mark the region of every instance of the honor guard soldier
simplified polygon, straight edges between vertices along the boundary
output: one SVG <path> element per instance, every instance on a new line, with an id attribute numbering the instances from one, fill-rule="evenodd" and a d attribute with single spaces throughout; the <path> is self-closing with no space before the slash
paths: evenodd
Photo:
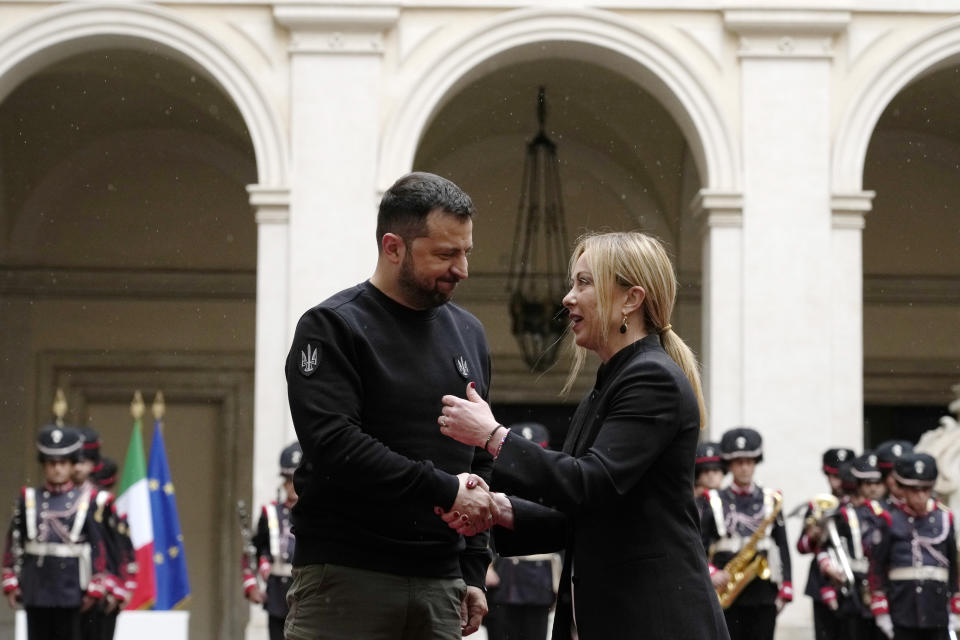
<path id="1" fill-rule="evenodd" d="M 841 467 L 854 459 L 856 453 L 848 448 L 830 448 L 822 454 L 822 469 L 830 488 L 830 496 L 819 496 L 809 502 L 804 517 L 804 531 L 797 543 L 797 549 L 800 554 L 813 554 L 809 569 L 805 592 L 813 601 L 815 640 L 847 638 L 839 612 L 841 602 L 838 598 L 837 588 L 844 578 L 840 568 L 829 561 L 828 549 L 829 541 L 823 528 L 827 518 L 837 515 L 844 494 L 841 476 Z M 834 521 L 832 526 L 837 527 L 838 523 Z M 845 610 L 849 603 L 843 603 Z"/>
<path id="2" fill-rule="evenodd" d="M 82 442 L 78 431 L 69 427 L 49 426 L 41 430 L 36 442 L 46 484 L 38 488 L 24 487 L 18 501 L 8 536 L 3 565 L 3 586 L 11 606 L 20 601 L 26 610 L 29 640 L 57 639 L 80 640 L 80 613 L 89 609 L 104 596 L 105 590 L 99 578 L 106 571 L 103 542 L 94 523 L 91 491 L 76 487 L 71 479 L 72 468 L 80 453 Z"/>
<path id="3" fill-rule="evenodd" d="M 81 615 L 82 640 L 109 640 L 113 638 L 117 617 L 135 586 L 136 563 L 134 550 L 127 531 L 126 523 L 117 512 L 115 506 L 115 496 L 106 488 L 97 483 L 93 474 L 105 467 L 101 457 L 99 432 L 89 426 L 78 428 L 83 442 L 79 460 L 74 466 L 72 480 L 76 486 L 91 493 L 95 525 L 99 530 L 106 553 L 106 571 L 100 581 L 105 589 L 105 597 L 94 607 Z"/>
<path id="4" fill-rule="evenodd" d="M 697 445 L 695 456 L 695 481 L 694 492 L 695 502 L 702 527 L 705 511 L 710 508 L 710 498 L 717 499 L 716 492 L 721 486 L 726 471 L 721 457 L 720 444 L 715 442 L 702 442 Z"/>
<path id="5" fill-rule="evenodd" d="M 871 607 L 871 593 L 869 585 L 869 559 L 874 556 L 874 547 L 879 543 L 882 536 L 881 528 L 886 525 L 888 516 L 880 500 L 885 492 L 880 471 L 877 465 L 878 459 L 875 453 L 869 452 L 855 458 L 849 469 L 858 488 L 851 498 L 847 509 L 854 512 L 849 520 L 854 547 L 851 556 L 851 563 L 857 586 L 856 596 L 860 598 L 863 604 L 860 608 L 859 620 L 854 623 L 854 628 L 850 636 L 854 640 L 880 640 L 880 631 L 876 626 Z M 855 531 L 859 528 L 860 547 L 856 546 Z"/>
<path id="6" fill-rule="evenodd" d="M 960 612 L 960 601 L 958 597 L 957 552 L 953 514 L 949 509 L 931 498 L 931 491 L 938 474 L 935 459 L 927 454 L 914 452 L 902 455 L 895 463 L 892 475 L 902 491 L 904 500 L 888 510 L 889 525 L 881 528 L 881 538 L 870 567 L 870 583 L 873 590 L 872 605 L 878 626 L 889 638 L 926 640 L 943 639 L 956 629 L 956 614 Z"/>
<path id="7" fill-rule="evenodd" d="M 769 640 L 773 638 L 777 613 L 793 597 L 789 551 L 782 513 L 782 497 L 779 491 L 760 487 L 753 480 L 756 464 L 763 460 L 762 439 L 758 432 L 749 428 L 736 428 L 725 432 L 720 442 L 721 456 L 733 478 L 731 486 L 717 491 L 718 501 L 711 500 L 703 522 L 704 547 L 709 551 L 711 578 L 723 604 L 731 640 Z M 737 580 L 744 573 L 740 570 L 757 554 L 770 571 L 761 570 L 753 579 Z"/>
<path id="8" fill-rule="evenodd" d="M 883 481 L 886 487 L 887 494 L 882 501 L 885 508 L 890 508 L 902 501 L 902 494 L 898 484 L 892 475 L 896 460 L 905 454 L 913 452 L 913 445 L 909 441 L 901 440 L 891 440 L 881 443 L 875 450 L 878 461 L 878 467 L 882 475 Z"/>
<path id="9" fill-rule="evenodd" d="M 297 501 L 297 495 L 293 483 L 293 475 L 301 461 L 302 453 L 299 443 L 292 443 L 283 450 L 280 457 L 280 473 L 283 478 L 284 502 L 274 501 L 262 508 L 256 532 L 251 542 L 255 557 L 244 556 L 243 573 L 244 595 L 252 602 L 263 605 L 268 614 L 270 640 L 283 640 L 283 627 L 288 612 L 286 597 L 291 581 L 295 539 L 291 531 L 290 511 Z M 261 591 L 260 583 L 265 584 L 266 592 Z"/>

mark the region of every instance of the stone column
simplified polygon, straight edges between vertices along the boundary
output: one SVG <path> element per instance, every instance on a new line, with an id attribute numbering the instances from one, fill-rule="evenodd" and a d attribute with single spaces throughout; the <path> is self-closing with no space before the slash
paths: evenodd
<path id="1" fill-rule="evenodd" d="M 377 199 L 375 181 L 380 132 L 383 32 L 395 24 L 400 13 L 396 5 L 385 4 L 349 6 L 321 3 L 276 4 L 274 11 L 275 20 L 290 31 L 291 181 L 289 268 L 289 306 L 290 336 L 300 314 L 332 294 L 371 276 L 377 256 L 375 234 Z"/>
<path id="2" fill-rule="evenodd" d="M 863 291 L 862 234 L 866 215 L 872 207 L 874 191 L 863 191 L 854 193 L 833 194 L 831 202 L 832 215 L 830 288 L 832 296 L 831 328 L 829 334 L 831 341 L 831 360 L 833 367 L 831 389 L 831 421 L 839 442 L 848 442 L 859 454 L 863 447 Z"/>
<path id="3" fill-rule="evenodd" d="M 734 193 L 722 193 L 705 189 L 699 192 L 692 205 L 692 213 L 700 221 L 703 234 L 702 327 L 703 386 L 708 414 L 708 439 L 717 440 L 725 429 L 743 423 L 742 321 L 743 301 L 742 195 Z"/>
<path id="4" fill-rule="evenodd" d="M 276 497 L 279 452 L 292 437 L 283 368 L 288 348 L 288 309 L 289 287 L 288 278 L 289 189 L 249 184 L 248 190 L 258 226 L 256 332 L 254 387 L 254 430 L 252 458 L 252 504 L 248 507 L 252 527 L 256 526 L 259 507 Z M 267 637 L 267 620 L 261 607 L 251 605 L 246 637 L 250 639 Z"/>
<path id="5" fill-rule="evenodd" d="M 742 421 L 763 433 L 765 462 L 758 468 L 757 479 L 764 485 L 783 489 L 787 510 L 828 488 L 819 468 L 822 450 L 834 445 L 860 446 L 859 425 L 837 424 L 832 399 L 858 393 L 863 378 L 838 378 L 842 371 L 833 360 L 835 275 L 830 182 L 831 90 L 834 36 L 845 29 L 851 15 L 843 11 L 736 10 L 723 13 L 727 29 L 739 36 L 741 120 L 743 160 Z M 795 602 L 778 619 L 779 627 L 810 626 L 810 605 L 801 594 L 810 560 L 794 556 L 793 571 Z M 787 523 L 792 546 L 801 527 L 796 519 Z"/>

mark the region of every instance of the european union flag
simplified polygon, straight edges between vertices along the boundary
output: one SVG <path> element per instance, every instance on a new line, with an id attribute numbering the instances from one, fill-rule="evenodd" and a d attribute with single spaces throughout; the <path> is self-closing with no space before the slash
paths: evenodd
<path id="1" fill-rule="evenodd" d="M 176 505 L 174 488 L 170 475 L 162 432 L 162 422 L 158 419 L 155 423 L 147 473 L 154 532 L 154 561 L 156 576 L 156 597 L 153 610 L 170 610 L 184 604 L 190 593 L 189 581 L 182 537 Z"/>

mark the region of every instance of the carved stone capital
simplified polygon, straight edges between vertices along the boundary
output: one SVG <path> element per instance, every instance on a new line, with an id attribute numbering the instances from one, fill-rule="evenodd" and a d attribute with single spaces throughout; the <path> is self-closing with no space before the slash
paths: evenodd
<path id="1" fill-rule="evenodd" d="M 335 54 L 361 54 L 380 55 L 383 51 L 383 33 L 396 24 L 399 17 L 399 3 L 358 2 L 353 4 L 301 3 L 278 4 L 274 6 L 274 17 L 277 23 L 290 30 L 289 52 L 294 53 Z"/>
<path id="2" fill-rule="evenodd" d="M 255 217 L 258 224 L 270 223 L 275 224 L 285 224 L 289 221 L 290 199 L 290 189 L 285 187 L 268 187 L 254 184 L 247 187 L 250 203 L 255 209 Z"/>
<path id="3" fill-rule="evenodd" d="M 834 193 L 831 197 L 832 227 L 836 229 L 863 229 L 865 225 L 865 216 L 872 208 L 872 201 L 876 194 L 874 191 L 862 191 L 851 193 Z"/>
<path id="4" fill-rule="evenodd" d="M 732 10 L 724 12 L 724 23 L 726 28 L 740 37 L 740 48 L 738 53 L 741 58 L 832 58 L 834 37 L 846 29 L 851 19 L 851 12 L 827 10 L 819 11 L 761 9 L 757 10 Z"/>
<path id="5" fill-rule="evenodd" d="M 695 219 L 700 221 L 702 230 L 719 227 L 736 228 L 742 227 L 743 205 L 743 197 L 741 193 L 715 191 L 704 189 L 697 193 L 689 206 L 689 210 Z"/>

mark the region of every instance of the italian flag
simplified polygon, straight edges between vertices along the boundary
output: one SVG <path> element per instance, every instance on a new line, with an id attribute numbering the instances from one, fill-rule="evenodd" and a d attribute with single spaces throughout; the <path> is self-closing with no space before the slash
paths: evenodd
<path id="1" fill-rule="evenodd" d="M 116 504 L 118 512 L 126 517 L 138 565 L 137 586 L 126 605 L 125 609 L 149 609 L 155 601 L 156 583 L 153 558 L 154 540 L 151 507 L 143 445 L 141 419 L 135 419 L 130 443 L 124 465 Z"/>

